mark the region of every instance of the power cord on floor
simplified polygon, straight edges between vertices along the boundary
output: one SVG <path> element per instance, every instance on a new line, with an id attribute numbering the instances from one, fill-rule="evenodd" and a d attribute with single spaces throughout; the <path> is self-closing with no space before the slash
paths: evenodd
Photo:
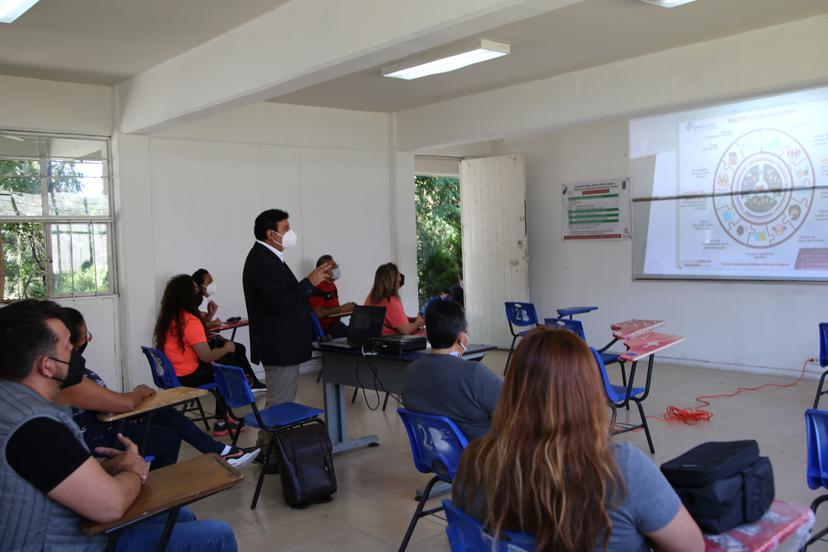
<path id="1" fill-rule="evenodd" d="M 687 425 L 695 425 L 700 423 L 707 422 L 712 418 L 713 414 L 705 409 L 711 405 L 708 399 L 714 399 L 735 397 L 743 392 L 752 392 L 771 387 L 780 388 L 787 388 L 795 386 L 803 380 L 808 365 L 816 363 L 816 359 L 810 357 L 803 364 L 801 373 L 797 379 L 789 383 L 784 384 L 768 383 L 754 387 L 738 387 L 735 392 L 707 395 L 696 396 L 695 401 L 702 406 L 683 408 L 672 405 L 668 406 L 663 417 L 653 416 L 648 417 L 668 423 L 681 423 Z"/>

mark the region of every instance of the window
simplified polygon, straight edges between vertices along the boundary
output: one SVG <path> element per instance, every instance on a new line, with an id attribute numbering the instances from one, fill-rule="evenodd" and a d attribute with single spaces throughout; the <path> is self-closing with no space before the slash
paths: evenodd
<path id="1" fill-rule="evenodd" d="M 114 294 L 113 217 L 109 146 L 108 138 L 36 134 L 0 130 L 0 285 L 4 301 L 26 298 L 66 297 Z"/>

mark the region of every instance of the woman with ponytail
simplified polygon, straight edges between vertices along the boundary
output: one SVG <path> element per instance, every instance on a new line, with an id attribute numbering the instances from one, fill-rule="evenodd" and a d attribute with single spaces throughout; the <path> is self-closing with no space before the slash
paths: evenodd
<path id="1" fill-rule="evenodd" d="M 609 421 L 601 379 L 590 350 L 579 337 L 563 329 L 537 328 L 522 340 L 512 359 L 488 434 L 470 444 L 464 452 L 454 486 L 454 501 L 462 509 L 482 522 L 490 533 L 497 535 L 505 530 L 525 532 L 534 535 L 538 551 L 579 552 L 589 550 L 630 551 L 662 550 L 680 552 L 703 551 L 704 545 L 701 532 L 655 464 L 631 444 L 613 444 L 608 431 Z"/>

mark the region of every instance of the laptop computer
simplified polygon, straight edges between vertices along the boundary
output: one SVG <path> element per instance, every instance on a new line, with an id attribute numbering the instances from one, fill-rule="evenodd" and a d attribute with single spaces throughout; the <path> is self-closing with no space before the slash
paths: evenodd
<path id="1" fill-rule="evenodd" d="M 369 339 L 377 337 L 381 335 L 386 311 L 386 307 L 355 306 L 349 324 L 347 337 L 334 339 L 320 345 L 323 347 L 331 347 L 349 349 L 358 349 L 365 345 Z"/>

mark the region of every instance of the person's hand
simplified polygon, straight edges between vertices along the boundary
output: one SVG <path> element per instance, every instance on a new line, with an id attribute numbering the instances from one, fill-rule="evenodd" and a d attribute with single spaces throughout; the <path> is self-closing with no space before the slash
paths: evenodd
<path id="1" fill-rule="evenodd" d="M 333 265 L 330 263 L 325 263 L 313 270 L 308 276 L 308 278 L 312 285 L 316 286 L 323 281 L 327 281 L 331 280 L 332 276 L 331 270 Z"/>
<path id="2" fill-rule="evenodd" d="M 351 313 L 354 309 L 356 305 L 354 302 L 349 302 L 341 306 L 341 312 L 342 314 Z"/>
<path id="3" fill-rule="evenodd" d="M 226 341 L 222 347 L 226 352 L 227 353 L 233 353 L 236 351 L 236 347 L 234 342 L 229 340 L 227 341 Z"/>
<path id="4" fill-rule="evenodd" d="M 138 393 L 142 400 L 143 400 L 156 394 L 156 390 L 144 384 L 141 384 L 134 388 L 134 392 Z"/>
<path id="5" fill-rule="evenodd" d="M 212 300 L 209 300 L 207 307 L 207 318 L 212 319 L 215 315 L 218 309 L 218 305 Z"/>
<path id="6" fill-rule="evenodd" d="M 418 315 L 415 320 L 415 321 L 417 325 L 417 329 L 422 329 L 425 325 L 425 320 L 423 316 L 419 314 Z"/>
<path id="7" fill-rule="evenodd" d="M 140 477 L 143 483 L 146 479 L 149 470 L 149 466 L 139 454 L 137 445 L 122 434 L 118 433 L 117 438 L 125 447 L 124 451 L 106 447 L 97 447 L 94 452 L 109 457 L 100 464 L 106 472 L 113 476 L 126 471 L 131 471 Z"/>

